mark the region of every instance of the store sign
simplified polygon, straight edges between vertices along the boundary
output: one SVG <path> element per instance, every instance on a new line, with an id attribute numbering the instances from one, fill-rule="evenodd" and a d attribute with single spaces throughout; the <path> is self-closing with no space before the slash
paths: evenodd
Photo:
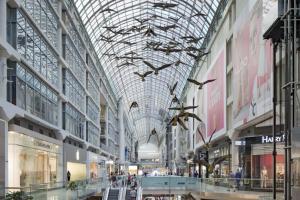
<path id="1" fill-rule="evenodd" d="M 76 153 L 76 160 L 79 160 L 80 158 L 79 154 L 79 150 L 77 150 Z"/>
<path id="2" fill-rule="evenodd" d="M 34 140 L 34 145 L 40 147 L 48 149 L 51 149 L 51 145 L 43 142 L 42 141 Z"/>
<path id="3" fill-rule="evenodd" d="M 274 137 L 272 136 L 262 136 L 261 139 L 262 143 L 273 143 Z M 276 142 L 284 142 L 285 140 L 285 136 L 283 135 L 279 136 L 276 136 L 275 139 Z"/>

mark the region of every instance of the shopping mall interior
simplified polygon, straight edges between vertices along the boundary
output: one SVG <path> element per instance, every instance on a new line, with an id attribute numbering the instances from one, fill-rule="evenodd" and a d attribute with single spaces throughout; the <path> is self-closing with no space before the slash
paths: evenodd
<path id="1" fill-rule="evenodd" d="M 250 200 L 254 199 L 277 200 L 297 200 L 300 195 L 300 8 L 300 0 L 0 0 L 0 199 L 17 200 L 77 200 L 81 199 L 100 200 L 196 200 L 202 199 L 219 200 Z"/>

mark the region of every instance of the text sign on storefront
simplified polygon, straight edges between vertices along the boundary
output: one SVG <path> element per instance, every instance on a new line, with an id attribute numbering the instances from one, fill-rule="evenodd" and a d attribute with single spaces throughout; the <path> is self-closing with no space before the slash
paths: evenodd
<path id="1" fill-rule="evenodd" d="M 262 136 L 261 139 L 262 143 L 273 143 L 274 137 L 272 136 Z M 283 135 L 279 136 L 276 136 L 275 139 L 276 142 L 284 142 L 285 140 L 285 136 Z"/>

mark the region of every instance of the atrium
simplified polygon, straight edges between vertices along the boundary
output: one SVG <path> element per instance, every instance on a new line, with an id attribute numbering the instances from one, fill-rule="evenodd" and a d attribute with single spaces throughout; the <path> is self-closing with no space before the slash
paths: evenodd
<path id="1" fill-rule="evenodd" d="M 277 199 L 284 200 L 298 199 L 300 192 L 300 50 L 299 37 L 300 0 L 0 0 L 0 199 L 75 200 L 81 199 L 126 200 L 196 200 L 200 199 L 223 200 Z"/>

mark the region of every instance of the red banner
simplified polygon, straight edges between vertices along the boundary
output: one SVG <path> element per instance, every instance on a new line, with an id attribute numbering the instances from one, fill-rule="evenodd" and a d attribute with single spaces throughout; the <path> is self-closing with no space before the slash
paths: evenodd
<path id="1" fill-rule="evenodd" d="M 217 59 L 210 69 L 207 75 L 207 79 L 217 79 L 213 82 L 206 84 L 207 90 L 207 130 L 206 134 L 208 138 L 214 131 L 217 132 L 225 128 L 225 116 L 224 118 L 225 112 L 225 84 L 224 80 L 225 72 L 225 62 L 224 51 L 222 51 L 219 55 Z"/>

